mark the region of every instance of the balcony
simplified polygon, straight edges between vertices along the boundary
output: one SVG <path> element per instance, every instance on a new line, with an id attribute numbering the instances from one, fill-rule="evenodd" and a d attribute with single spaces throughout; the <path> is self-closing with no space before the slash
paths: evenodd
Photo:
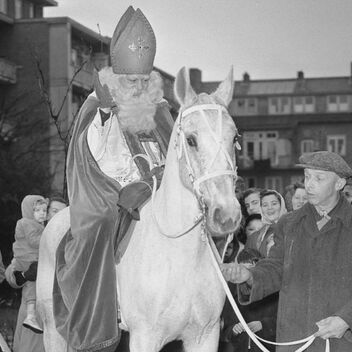
<path id="1" fill-rule="evenodd" d="M 289 168 L 293 166 L 293 159 L 291 155 L 279 155 L 276 161 L 269 158 L 265 159 L 254 159 L 253 157 L 249 157 L 241 156 L 236 158 L 237 166 L 241 169 L 254 169 L 258 170 L 277 169 L 282 169 Z"/>
<path id="2" fill-rule="evenodd" d="M 17 65 L 14 63 L 3 58 L 0 58 L 0 84 L 16 84 L 17 80 L 17 75 L 16 73 L 17 69 Z"/>

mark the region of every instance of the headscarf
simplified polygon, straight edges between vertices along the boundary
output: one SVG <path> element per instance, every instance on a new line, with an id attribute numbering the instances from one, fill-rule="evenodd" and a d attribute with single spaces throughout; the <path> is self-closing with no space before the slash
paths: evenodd
<path id="1" fill-rule="evenodd" d="M 37 201 L 41 200 L 45 201 L 44 197 L 43 197 L 39 195 L 29 195 L 25 196 L 21 204 L 22 217 L 24 218 L 33 220 L 34 218 L 34 208 L 33 210 L 34 205 Z"/>
<path id="2" fill-rule="evenodd" d="M 268 189 L 264 191 L 267 192 L 271 192 L 273 193 L 279 198 L 280 202 L 280 211 L 278 219 L 274 222 L 269 219 L 264 215 L 262 211 L 261 210 L 262 221 L 263 225 L 272 225 L 273 223 L 277 223 L 277 222 L 281 217 L 283 215 L 286 213 L 287 213 L 285 202 L 281 194 L 275 190 L 269 189 Z M 260 204 L 262 201 L 262 196 L 260 196 Z M 262 210 L 262 205 L 261 208 Z"/>

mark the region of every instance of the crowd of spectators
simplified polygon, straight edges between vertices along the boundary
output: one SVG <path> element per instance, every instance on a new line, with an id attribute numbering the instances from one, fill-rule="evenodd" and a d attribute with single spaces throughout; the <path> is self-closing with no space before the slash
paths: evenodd
<path id="1" fill-rule="evenodd" d="M 232 241 L 228 244 L 224 258 L 224 263 L 241 263 L 248 268 L 254 267 L 261 260 L 269 256 L 270 251 L 274 243 L 274 231 L 279 220 L 285 213 L 294 211 L 302 207 L 309 200 L 303 183 L 298 182 L 288 186 L 282 196 L 277 190 L 252 188 L 245 189 L 245 179 L 239 178 L 236 188 L 236 195 L 241 202 L 243 216 L 242 225 L 234 235 Z M 275 341 L 278 300 L 278 293 L 274 293 L 257 302 L 252 303 L 243 306 L 239 305 L 242 314 L 251 330 L 264 339 Z M 259 351 L 258 347 L 251 341 L 233 310 L 228 300 L 226 300 L 223 311 L 219 345 L 219 352 L 230 352 Z M 28 296 L 25 289 L 22 294 L 22 300 L 18 315 L 13 347 L 14 352 L 30 351 L 44 351 L 42 337 L 39 331 L 23 326 L 23 322 L 28 316 Z M 36 279 L 31 272 L 30 261 L 26 267 L 20 266 L 15 255 L 11 263 L 6 270 L 2 262 L 0 252 L 0 282 L 6 279 L 11 286 L 17 288 L 25 287 Z M 57 212 L 67 206 L 66 202 L 60 197 L 52 197 L 47 203 L 45 202 L 47 217 L 43 227 Z M 352 187 L 347 184 L 341 192 L 350 203 L 352 202 Z M 238 302 L 236 284 L 229 282 L 229 286 L 234 298 Z M 276 350 L 273 346 L 265 345 L 271 351 Z"/>
<path id="2" fill-rule="evenodd" d="M 278 219 L 288 211 L 292 211 L 303 206 L 308 200 L 303 183 L 298 182 L 286 187 L 284 196 L 277 191 L 272 189 L 244 188 L 245 181 L 241 177 L 240 182 L 240 192 L 235 192 L 241 203 L 243 216 L 242 225 L 230 243 L 226 253 L 224 262 L 228 263 L 233 262 L 242 263 L 248 267 L 252 267 L 261 259 L 267 257 L 274 242 L 274 232 Z M 278 292 L 258 302 L 243 306 L 239 305 L 242 314 L 251 330 L 267 340 L 275 341 L 276 319 L 278 300 Z M 257 346 L 253 344 L 239 321 L 227 298 L 222 313 L 222 327 L 220 335 L 219 352 L 228 352 L 259 351 Z M 229 286 L 233 296 L 237 302 L 236 285 L 229 282 Z M 274 351 L 273 346 L 267 345 L 269 351 Z"/>
<path id="3" fill-rule="evenodd" d="M 15 241 L 13 245 L 13 258 L 9 266 L 5 269 L 0 252 L 0 283 L 6 280 L 9 285 L 18 291 L 22 291 L 21 300 L 17 316 L 17 322 L 14 331 L 14 336 L 7 342 L 12 348 L 14 352 L 44 352 L 41 323 L 36 316 L 36 300 L 35 285 L 40 239 L 45 226 L 55 214 L 67 206 L 67 202 L 62 197 L 54 196 L 49 199 L 36 195 L 28 195 L 23 199 L 21 208 L 22 212 L 22 218 L 18 220 L 14 233 Z"/>

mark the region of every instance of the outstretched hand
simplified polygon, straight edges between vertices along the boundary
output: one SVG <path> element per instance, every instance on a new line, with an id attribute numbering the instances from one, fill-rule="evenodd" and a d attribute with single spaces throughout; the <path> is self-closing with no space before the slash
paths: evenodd
<path id="1" fill-rule="evenodd" d="M 254 333 L 258 332 L 258 331 L 262 330 L 262 323 L 259 321 L 251 321 L 253 322 L 249 322 L 248 325 L 249 329 Z M 235 335 L 237 335 L 245 331 L 245 330 L 242 324 L 240 323 L 238 323 L 233 326 L 232 330 Z"/>
<path id="2" fill-rule="evenodd" d="M 227 264 L 221 264 L 221 270 L 225 279 L 233 283 L 242 283 L 248 281 L 250 281 L 247 283 L 251 284 L 252 276 L 251 272 L 244 266 L 240 264 L 234 263 L 229 263 Z"/>
<path id="3" fill-rule="evenodd" d="M 341 318 L 337 316 L 332 316 L 321 320 L 316 323 L 319 329 L 315 334 L 316 337 L 319 337 L 323 339 L 334 338 L 341 338 L 349 327 L 347 323 Z"/>
<path id="4" fill-rule="evenodd" d="M 99 75 L 97 71 L 94 71 L 93 76 L 93 83 L 94 87 L 97 97 L 100 102 L 102 108 L 112 108 L 116 105 L 111 95 L 108 87 L 106 84 L 102 85 L 99 79 Z"/>

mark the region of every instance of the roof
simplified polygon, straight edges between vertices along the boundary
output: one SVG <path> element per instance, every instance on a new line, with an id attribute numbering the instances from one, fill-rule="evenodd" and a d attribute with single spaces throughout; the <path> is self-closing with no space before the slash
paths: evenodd
<path id="1" fill-rule="evenodd" d="M 69 17 L 46 17 L 41 20 L 43 20 L 49 23 L 67 23 L 71 24 L 72 29 L 75 31 L 79 32 L 82 38 L 82 35 L 94 39 L 98 41 L 102 41 L 105 44 L 109 45 L 111 40 L 111 38 L 106 36 L 101 36 L 100 34 L 81 24 Z"/>
<path id="2" fill-rule="evenodd" d="M 334 94 L 341 93 L 352 93 L 352 84 L 351 77 L 328 77 L 326 78 L 314 78 L 292 79 L 268 80 L 235 81 L 235 86 L 234 95 L 238 97 L 243 95 L 247 96 L 274 95 L 296 95 L 300 94 L 305 95 L 312 95 L 334 93 Z"/>
<path id="3" fill-rule="evenodd" d="M 39 4 L 43 6 L 56 6 L 58 5 L 57 1 L 53 0 L 31 0 L 32 3 Z"/>

